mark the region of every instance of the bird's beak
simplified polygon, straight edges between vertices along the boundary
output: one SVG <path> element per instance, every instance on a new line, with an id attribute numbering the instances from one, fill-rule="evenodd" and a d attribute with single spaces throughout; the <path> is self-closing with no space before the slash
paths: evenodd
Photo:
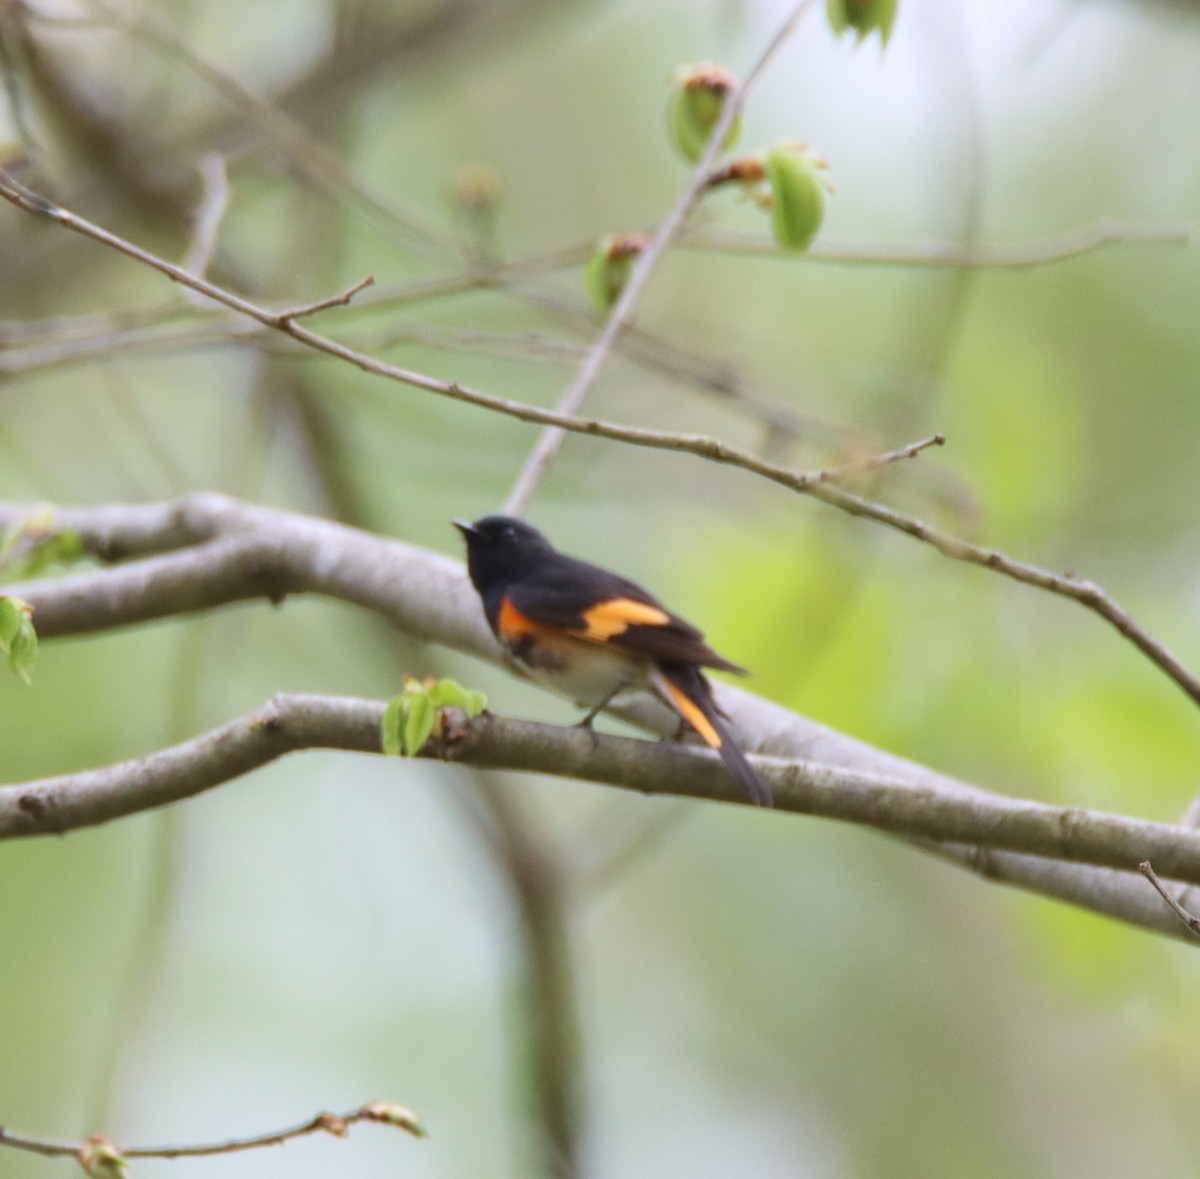
<path id="1" fill-rule="evenodd" d="M 476 534 L 476 530 L 473 524 L 460 519 L 453 519 L 452 524 L 468 539 Z"/>

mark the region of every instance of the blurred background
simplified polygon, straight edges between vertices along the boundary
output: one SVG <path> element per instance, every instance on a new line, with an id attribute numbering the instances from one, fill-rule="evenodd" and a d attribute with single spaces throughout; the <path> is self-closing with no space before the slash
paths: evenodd
<path id="1" fill-rule="evenodd" d="M 414 1107 L 432 1132 L 425 1143 L 374 1126 L 244 1156 L 136 1164 L 137 1176 L 599 1176 L 1193 1176 L 1200 1167 L 1200 960 L 1190 947 L 979 881 L 870 832 L 735 808 L 642 799 L 591 786 L 344 755 L 306 753 L 173 809 L 58 839 L 9 843 L 0 858 L 0 1125 L 49 1137 L 190 1142 L 256 1133 L 381 1097 Z M 688 178 L 664 131 L 668 78 L 679 63 L 713 58 L 744 74 L 788 8 L 765 0 L 256 0 L 142 4 L 29 2 L 0 8 L 6 158 L 32 157 L 23 179 L 95 221 L 177 261 L 195 247 L 203 161 L 224 161 L 229 197 L 208 269 L 213 279 L 274 305 L 322 298 L 372 274 L 378 285 L 312 324 L 394 363 L 524 401 L 552 404 L 598 327 L 580 283 L 580 260 L 601 233 L 655 226 Z M 717 436 L 804 469 L 944 430 L 950 445 L 864 486 L 875 497 L 1015 556 L 1095 578 L 1194 667 L 1200 664 L 1197 464 L 1200 274 L 1195 248 L 1132 242 L 1031 268 L 920 268 L 692 247 L 671 252 L 641 303 L 637 333 L 607 366 L 585 409 L 597 417 Z M 530 516 L 564 546 L 635 576 L 703 626 L 718 649 L 754 669 L 753 689 L 845 732 L 997 791 L 1175 821 L 1200 782 L 1200 717 L 1178 689 L 1093 615 L 736 471 L 675 455 L 570 437 Z M 459 556 L 449 519 L 497 509 L 537 433 L 531 427 L 381 380 L 247 329 L 128 260 L 7 206 L 0 210 L 0 499 L 71 503 L 154 500 L 211 488 L 380 531 Z M 936 242 L 1018 249 L 1106 220 L 1162 229 L 1200 221 L 1200 5 L 1143 0 L 903 0 L 891 46 L 835 40 L 818 6 L 772 68 L 745 113 L 744 147 L 801 137 L 827 157 L 836 189 L 820 244 L 884 250 Z M 503 712 L 570 722 L 575 711 L 487 667 L 411 643 L 346 605 L 296 599 L 43 647 L 32 688 L 0 676 L 0 781 L 11 782 L 140 755 L 237 715 L 280 689 L 392 696 L 406 674 L 456 674 Z M 770 240 L 753 204 L 722 193 L 704 202 L 697 227 Z M 0 1150 L 0 1178 L 64 1174 L 74 1165 Z"/>

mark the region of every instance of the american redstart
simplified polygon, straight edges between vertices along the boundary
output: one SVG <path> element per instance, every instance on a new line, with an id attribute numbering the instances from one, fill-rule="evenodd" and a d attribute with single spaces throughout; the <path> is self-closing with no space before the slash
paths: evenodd
<path id="1" fill-rule="evenodd" d="M 771 794 L 732 737 L 700 668 L 707 667 L 746 675 L 744 670 L 715 653 L 704 641 L 701 631 L 671 612 L 641 586 L 600 567 L 559 553 L 539 531 L 518 519 L 488 515 L 472 524 L 454 520 L 466 540 L 469 576 L 481 599 L 489 626 L 515 662 L 535 680 L 591 709 L 581 723 L 589 727 L 595 716 L 623 691 L 649 687 L 721 756 L 733 777 L 756 804 L 771 806 Z"/>

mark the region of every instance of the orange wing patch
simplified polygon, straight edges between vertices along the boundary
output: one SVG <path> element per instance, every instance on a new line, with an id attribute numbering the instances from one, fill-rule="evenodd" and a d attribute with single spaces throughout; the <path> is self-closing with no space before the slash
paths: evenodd
<path id="1" fill-rule="evenodd" d="M 714 749 L 720 749 L 723 743 L 720 735 L 698 705 L 675 684 L 664 676 L 659 681 L 670 695 L 673 705 L 688 723 L 692 726 L 707 745 Z"/>
<path id="2" fill-rule="evenodd" d="M 543 629 L 537 622 L 521 613 L 506 596 L 501 603 L 497 623 L 499 637 L 507 643 L 514 643 L 524 636 L 538 633 Z"/>
<path id="3" fill-rule="evenodd" d="M 670 615 L 663 609 L 627 598 L 616 598 L 601 602 L 582 613 L 587 628 L 579 634 L 583 637 L 595 641 L 604 641 L 623 633 L 632 626 L 662 626 L 670 623 Z"/>

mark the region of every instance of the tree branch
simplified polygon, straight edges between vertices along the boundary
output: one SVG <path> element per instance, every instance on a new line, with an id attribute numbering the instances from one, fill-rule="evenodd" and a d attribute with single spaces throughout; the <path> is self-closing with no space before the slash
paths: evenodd
<path id="1" fill-rule="evenodd" d="M 821 263 L 859 266 L 982 269 L 1027 269 L 1071 259 L 1099 250 L 1120 245 L 1192 245 L 1196 235 L 1195 226 L 1185 223 L 1141 226 L 1112 220 L 1103 220 L 1038 240 L 1008 245 L 974 245 L 966 247 L 958 241 L 940 240 L 912 243 L 852 242 L 821 238 L 806 250 L 803 258 Z M 698 250 L 795 260 L 772 239 L 705 228 L 688 232 L 679 245 Z"/>
<path id="2" fill-rule="evenodd" d="M 1062 808 L 973 790 L 969 792 L 828 765 L 758 756 L 755 765 L 774 792 L 777 810 L 862 824 L 904 837 L 1004 851 L 1133 872 L 1148 858 L 1178 882 L 1200 884 L 1200 831 L 1077 808 Z M 186 799 L 293 752 L 313 747 L 379 754 L 384 701 L 287 693 L 275 697 L 257 710 L 195 738 L 145 757 L 94 770 L 0 787 L 0 838 L 64 833 Z M 671 742 L 649 742 L 485 714 L 473 721 L 451 711 L 444 738 L 431 740 L 419 756 L 484 768 L 539 773 L 580 779 L 642 792 L 744 804 L 718 757 L 705 748 Z"/>
<path id="3" fill-rule="evenodd" d="M 550 411 L 395 366 L 315 332 L 297 321 L 299 316 L 343 303 L 365 284 L 361 283 L 334 297 L 279 311 L 271 311 L 180 267 L 84 219 L 21 184 L 0 167 L 0 196 L 28 212 L 49 218 L 75 232 L 99 242 L 159 272 L 188 289 L 200 293 L 311 348 L 347 362 L 371 374 L 522 420 L 654 449 L 682 452 L 749 471 L 800 493 L 843 474 L 826 471 L 799 472 L 761 460 L 757 455 L 710 437 L 649 430 Z M 910 457 L 925 447 L 925 443 L 899 457 Z"/>
<path id="4" fill-rule="evenodd" d="M 112 568 L 71 573 L 57 579 L 4 587 L 33 603 L 35 622 L 42 638 L 88 633 L 260 597 L 276 600 L 293 593 L 316 593 L 356 604 L 387 618 L 407 633 L 501 665 L 504 661 L 461 566 L 440 555 L 331 523 L 206 494 L 166 504 L 56 509 L 53 526 L 77 531 L 87 551 L 102 560 L 122 562 Z M 1041 856 L 997 849 L 1006 845 L 971 827 L 955 826 L 954 815 L 971 816 L 974 802 L 990 805 L 995 796 L 836 732 L 729 684 L 716 684 L 717 698 L 744 747 L 789 762 L 817 763 L 828 773 L 864 774 L 860 787 L 880 779 L 906 791 L 931 790 L 942 807 L 932 837 L 951 840 L 924 848 L 985 876 L 1068 901 L 1154 930 L 1178 934 L 1182 929 L 1136 873 L 1137 862 L 1148 857 L 1170 874 L 1154 847 L 1131 846 L 1121 872 L 1052 860 L 1053 848 L 1044 842 Z M 723 796 L 729 780 L 699 753 L 666 747 L 662 756 L 681 755 L 679 791 L 703 797 Z M 677 727 L 672 713 L 650 697 L 637 697 L 611 711 L 645 730 L 667 736 Z M 249 769 L 266 750 L 274 758 L 291 748 L 278 731 L 246 733 L 243 726 L 228 736 L 239 763 Z M 664 765 L 644 742 L 630 742 L 628 775 L 643 761 L 654 770 L 638 787 L 655 788 Z M 542 769 L 571 773 L 560 731 L 552 729 Z M 932 832 L 911 818 L 878 811 L 880 825 L 913 835 Z M 5 804 L 25 831 L 39 829 L 29 813 L 10 790 Z M 21 521 L 34 511 L 29 505 L 0 504 L 0 527 Z M 371 718 L 358 720 L 358 748 L 376 749 L 378 740 Z M 1169 842 L 1200 837 L 1151 824 Z M 584 760 L 577 768 L 603 781 L 597 763 Z M 210 776 L 187 779 L 193 792 L 213 784 Z M 340 747 L 351 747 L 344 723 L 333 730 Z M 964 844 L 976 835 L 988 846 L 984 852 Z M 790 797 L 790 779 L 780 779 L 779 790 Z M 124 813 L 110 792 L 104 805 Z M 196 770 L 186 757 L 182 769 Z M 871 822 L 866 812 L 854 821 Z"/>
<path id="5" fill-rule="evenodd" d="M 419 1139 L 426 1133 L 419 1119 L 410 1109 L 388 1102 L 375 1102 L 344 1114 L 321 1113 L 308 1121 L 291 1127 L 246 1138 L 190 1145 L 138 1146 L 120 1147 L 101 1137 L 94 1137 L 83 1143 L 73 1143 L 37 1138 L 12 1132 L 0 1125 L 0 1145 L 48 1157 L 76 1157 L 87 1166 L 102 1151 L 113 1175 L 117 1173 L 111 1166 L 115 1159 L 152 1158 L 174 1159 L 228 1154 L 282 1144 L 292 1139 L 320 1132 L 346 1138 L 350 1126 L 365 1121 L 394 1126 L 405 1130 Z"/>
<path id="6" fill-rule="evenodd" d="M 1171 892 L 1165 886 L 1155 871 L 1149 860 L 1139 863 L 1139 870 L 1147 879 L 1159 894 L 1167 906 L 1193 935 L 1200 937 L 1200 920 L 1185 909 Z"/>
<path id="7" fill-rule="evenodd" d="M 1140 624 L 1095 582 L 1070 573 L 1059 574 L 1007 556 L 998 550 L 970 543 L 884 505 L 870 501 L 824 481 L 806 489 L 809 493 L 851 514 L 874 520 L 932 546 L 946 557 L 992 570 L 1016 581 L 1036 587 L 1077 602 L 1108 622 L 1172 679 L 1195 703 L 1200 704 L 1200 677 L 1189 668 L 1161 641 Z"/>
<path id="8" fill-rule="evenodd" d="M 750 93 L 816 0 L 799 0 L 758 58 L 744 82 L 729 93 L 701 156 L 692 169 L 688 184 L 636 260 L 625 285 L 608 314 L 602 330 L 555 409 L 561 414 L 576 415 L 620 334 L 630 326 L 633 310 L 652 273 L 682 228 L 697 201 L 707 189 L 712 166 Z M 544 430 L 517 476 L 504 508 L 508 514 L 522 516 L 566 438 L 561 426 Z"/>

